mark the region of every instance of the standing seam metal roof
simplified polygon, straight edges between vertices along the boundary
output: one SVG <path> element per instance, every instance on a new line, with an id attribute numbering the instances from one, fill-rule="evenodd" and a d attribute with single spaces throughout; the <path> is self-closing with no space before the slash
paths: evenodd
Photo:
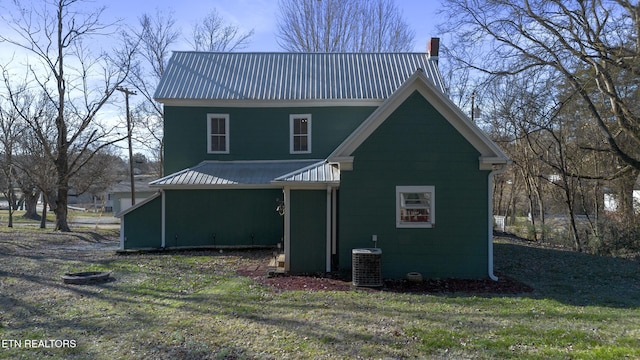
<path id="1" fill-rule="evenodd" d="M 174 52 L 155 93 L 155 98 L 161 101 L 171 99 L 202 100 L 385 100 L 418 69 L 423 69 L 427 77 L 440 89 L 444 92 L 443 83 L 437 68 L 437 62 L 430 59 L 426 53 L 227 53 L 205 52 Z"/>
<path id="2" fill-rule="evenodd" d="M 237 185 L 267 185 L 275 182 L 302 183 L 317 183 L 340 182 L 340 173 L 337 165 L 328 163 L 324 160 L 307 160 L 261 161 L 205 161 L 191 168 L 186 169 L 153 181 L 150 185 L 156 187 L 191 187 L 195 186 L 206 187 Z"/>

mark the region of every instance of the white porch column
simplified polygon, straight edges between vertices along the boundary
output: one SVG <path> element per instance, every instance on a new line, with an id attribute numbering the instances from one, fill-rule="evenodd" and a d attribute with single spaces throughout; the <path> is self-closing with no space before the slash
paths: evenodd
<path id="1" fill-rule="evenodd" d="M 166 246 L 166 211 L 165 212 L 166 207 L 165 194 L 164 190 L 160 189 L 161 195 L 161 247 L 163 250 Z"/>
<path id="2" fill-rule="evenodd" d="M 283 190 L 284 196 L 285 209 L 284 220 L 284 242 L 285 264 L 285 270 L 286 272 L 290 271 L 290 260 L 291 256 L 290 251 L 290 216 L 291 212 L 290 193 L 290 188 L 285 186 Z"/>
<path id="3" fill-rule="evenodd" d="M 325 272 L 331 272 L 332 236 L 332 187 L 329 185 L 326 192 L 326 241 L 326 267 Z"/>

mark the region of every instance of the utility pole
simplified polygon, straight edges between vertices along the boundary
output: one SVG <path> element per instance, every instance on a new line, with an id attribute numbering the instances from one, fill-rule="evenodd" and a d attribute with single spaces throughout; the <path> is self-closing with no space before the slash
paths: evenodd
<path id="1" fill-rule="evenodd" d="M 129 158 L 130 183 L 131 187 L 131 206 L 135 205 L 135 192 L 134 177 L 133 166 L 132 143 L 132 128 L 130 116 L 129 103 L 129 95 L 137 95 L 137 93 L 122 87 L 118 87 L 117 90 L 122 92 L 125 94 L 126 108 L 127 131 Z"/>
<path id="2" fill-rule="evenodd" d="M 476 94 L 475 90 L 474 90 L 471 95 L 471 120 L 474 124 L 475 122 L 475 100 Z"/>

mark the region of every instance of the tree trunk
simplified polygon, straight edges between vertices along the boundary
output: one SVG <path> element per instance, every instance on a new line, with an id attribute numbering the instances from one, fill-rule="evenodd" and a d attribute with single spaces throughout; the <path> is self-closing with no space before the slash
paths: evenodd
<path id="1" fill-rule="evenodd" d="M 533 176 L 527 171 L 526 173 L 523 169 L 522 174 L 524 178 L 527 190 L 527 194 L 529 205 L 529 210 L 530 218 L 532 229 L 532 240 L 535 242 L 538 242 L 536 225 L 535 202 L 533 188 L 535 185 L 531 183 L 534 181 Z"/>
<path id="2" fill-rule="evenodd" d="M 517 181 L 518 177 L 514 174 L 511 189 L 508 200 L 507 204 L 507 208 L 505 212 L 507 219 L 508 225 L 512 226 L 515 224 L 516 210 L 516 199 L 515 194 L 517 190 Z"/>
<path id="3" fill-rule="evenodd" d="M 540 183 L 538 183 L 535 189 L 537 199 L 538 203 L 538 207 L 540 212 L 541 232 L 541 242 L 545 242 L 548 236 L 546 226 L 545 204 L 544 199 L 542 195 L 542 190 L 540 187 Z"/>
<path id="4" fill-rule="evenodd" d="M 9 186 L 9 190 L 7 193 L 7 198 L 9 205 L 9 213 L 8 224 L 8 228 L 13 228 L 13 214 L 14 210 L 12 204 L 13 198 L 15 197 L 14 194 L 11 183 L 10 181 Z"/>
<path id="5" fill-rule="evenodd" d="M 37 204 L 40 193 L 38 190 L 34 192 L 24 192 L 26 211 L 22 218 L 36 220 L 40 220 L 40 216 L 37 212 Z"/>
<path id="6" fill-rule="evenodd" d="M 70 232 L 71 230 L 68 224 L 68 211 L 67 206 L 68 190 L 66 186 L 59 185 L 59 187 L 56 198 L 54 212 L 56 216 L 56 225 L 55 230 L 65 232 Z"/>
<path id="7" fill-rule="evenodd" d="M 581 244 L 575 216 L 575 208 L 574 197 L 572 193 L 572 190 L 568 183 L 569 177 L 563 174 L 563 178 L 564 184 L 563 188 L 565 197 L 565 204 L 567 205 L 567 209 L 570 222 L 570 227 L 573 240 L 574 244 L 574 249 L 579 252 L 583 251 Z"/>
<path id="8" fill-rule="evenodd" d="M 46 227 L 47 208 L 48 204 L 47 197 L 46 193 L 43 192 L 43 206 L 41 219 L 40 226 L 41 229 L 45 229 Z"/>
<path id="9" fill-rule="evenodd" d="M 634 187 L 640 173 L 640 170 L 633 170 L 627 175 L 622 177 L 618 182 L 618 211 L 621 215 L 625 222 L 629 223 L 635 216 L 633 201 L 633 193 Z"/>

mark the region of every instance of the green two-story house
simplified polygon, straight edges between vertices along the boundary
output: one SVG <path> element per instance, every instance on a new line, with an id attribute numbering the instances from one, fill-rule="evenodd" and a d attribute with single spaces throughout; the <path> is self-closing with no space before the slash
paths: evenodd
<path id="1" fill-rule="evenodd" d="M 493 278 L 492 239 L 492 176 L 509 162 L 506 155 L 446 97 L 433 53 L 230 53 L 174 52 L 155 95 L 164 106 L 165 176 L 150 183 L 159 193 L 120 214 L 122 249 L 254 246 L 283 246 L 286 272 L 296 273 L 350 270 L 353 248 L 381 248 L 383 277 L 403 277 L 409 272 L 419 272 L 426 277 Z"/>

